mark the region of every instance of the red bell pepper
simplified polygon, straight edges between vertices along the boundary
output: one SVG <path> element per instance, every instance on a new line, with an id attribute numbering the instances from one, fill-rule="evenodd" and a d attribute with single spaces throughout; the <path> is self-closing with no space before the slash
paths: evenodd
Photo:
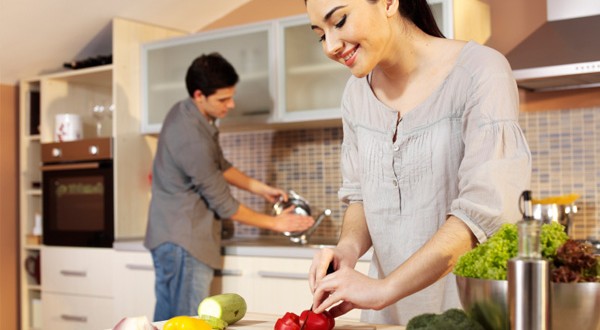
<path id="1" fill-rule="evenodd" d="M 335 325 L 335 320 L 328 311 L 319 314 L 315 313 L 310 310 L 306 310 L 301 313 L 300 318 L 300 324 L 301 326 L 305 323 L 303 330 L 332 330 Z"/>
<path id="2" fill-rule="evenodd" d="M 294 313 L 288 312 L 281 318 L 279 318 L 275 324 L 274 330 L 300 330 L 300 325 L 299 316 Z"/>

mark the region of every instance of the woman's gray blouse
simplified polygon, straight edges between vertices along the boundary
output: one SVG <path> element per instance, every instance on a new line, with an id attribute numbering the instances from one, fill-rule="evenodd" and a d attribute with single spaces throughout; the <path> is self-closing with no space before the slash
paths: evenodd
<path id="1" fill-rule="evenodd" d="M 531 172 L 531 157 L 527 143 L 518 123 L 519 102 L 517 88 L 509 65 L 504 57 L 493 49 L 469 41 L 463 48 L 454 67 L 444 81 L 426 100 L 406 114 L 397 124 L 398 113 L 378 100 L 372 91 L 367 78 L 350 77 L 344 93 L 342 104 L 344 134 L 341 161 L 343 181 L 339 194 L 341 200 L 348 203 L 362 202 L 373 245 L 373 255 L 370 276 L 380 278 L 387 276 L 429 240 L 451 214 L 466 223 L 480 242 L 484 241 L 505 222 L 515 222 L 521 218 L 518 205 L 520 194 L 529 187 Z M 439 313 L 449 308 L 460 307 L 454 275 L 450 274 L 433 285 L 382 310 L 363 312 L 362 320 L 375 323 L 405 324 L 414 316 L 427 312 Z M 397 129 L 397 136 L 394 143 L 393 136 Z"/>

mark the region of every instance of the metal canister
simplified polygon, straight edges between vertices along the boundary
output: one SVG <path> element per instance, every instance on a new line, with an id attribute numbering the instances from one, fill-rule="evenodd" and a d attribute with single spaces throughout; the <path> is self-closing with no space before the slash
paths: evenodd
<path id="1" fill-rule="evenodd" d="M 540 235 L 541 229 L 541 221 L 533 219 L 531 201 L 531 191 L 525 191 L 522 196 L 525 206 L 522 220 L 518 222 L 518 256 L 508 261 L 508 302 L 511 330 L 548 330 L 552 329 L 550 282 L 550 267 L 548 262 L 541 257 Z"/>

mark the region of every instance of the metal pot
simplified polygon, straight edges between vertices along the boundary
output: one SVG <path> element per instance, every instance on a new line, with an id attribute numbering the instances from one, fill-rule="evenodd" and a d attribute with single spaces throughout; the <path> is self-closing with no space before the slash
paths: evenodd
<path id="1" fill-rule="evenodd" d="M 557 222 L 561 224 L 565 227 L 565 232 L 569 235 L 571 234 L 572 224 L 572 215 L 577 212 L 577 206 L 574 204 L 570 204 L 568 205 L 552 203 L 553 204 L 532 204 L 533 211 L 533 215 L 534 219 L 540 220 L 545 223 Z"/>
<path id="2" fill-rule="evenodd" d="M 273 215 L 279 215 L 286 209 L 289 207 L 294 206 L 294 214 L 312 216 L 310 206 L 308 201 L 291 189 L 288 193 L 288 200 L 284 201 L 282 197 L 273 205 Z M 290 240 L 295 243 L 306 244 L 308 243 L 308 239 L 320 224 L 324 218 L 331 215 L 331 209 L 325 209 L 316 219 L 313 225 L 309 228 L 303 231 L 293 232 L 284 232 L 283 235 L 290 237 Z"/>

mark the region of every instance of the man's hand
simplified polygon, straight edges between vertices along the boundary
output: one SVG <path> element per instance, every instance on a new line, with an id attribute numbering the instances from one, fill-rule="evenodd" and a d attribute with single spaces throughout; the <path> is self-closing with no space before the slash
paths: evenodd
<path id="1" fill-rule="evenodd" d="M 294 213 L 295 206 L 293 205 L 284 210 L 281 214 L 275 216 L 275 221 L 273 230 L 280 232 L 294 232 L 303 231 L 309 228 L 314 224 L 314 219 L 310 216 L 300 215 Z"/>
<path id="2" fill-rule="evenodd" d="M 274 203 L 278 201 L 281 196 L 285 202 L 288 200 L 288 196 L 286 192 L 284 190 L 277 188 L 264 184 L 263 184 L 257 189 L 256 194 L 257 194 L 261 196 L 266 200 L 271 203 Z"/>

